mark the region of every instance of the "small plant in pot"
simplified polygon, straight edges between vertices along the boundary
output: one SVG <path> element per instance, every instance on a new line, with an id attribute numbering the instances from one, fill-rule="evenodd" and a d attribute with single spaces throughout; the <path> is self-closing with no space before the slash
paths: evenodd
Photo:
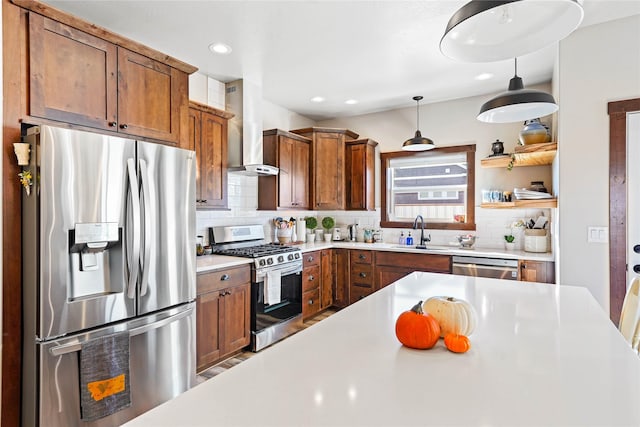
<path id="1" fill-rule="evenodd" d="M 331 217 L 324 217 L 322 220 L 322 227 L 324 228 L 325 232 L 324 237 L 325 241 L 330 241 L 332 236 L 331 231 L 335 225 L 335 220 Z"/>
<path id="2" fill-rule="evenodd" d="M 505 242 L 505 249 L 508 250 L 514 250 L 515 246 L 515 236 L 511 234 L 504 236 Z"/>
<path id="3" fill-rule="evenodd" d="M 316 217 L 310 216 L 306 217 L 305 218 L 305 223 L 307 230 L 307 241 L 310 242 L 314 242 L 315 240 L 315 230 L 317 227 L 318 223 Z"/>

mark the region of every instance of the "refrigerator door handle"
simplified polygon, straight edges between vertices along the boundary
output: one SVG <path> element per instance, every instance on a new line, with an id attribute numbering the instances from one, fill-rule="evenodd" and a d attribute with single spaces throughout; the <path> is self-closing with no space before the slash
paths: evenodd
<path id="1" fill-rule="evenodd" d="M 139 327 L 131 329 L 129 333 L 131 338 L 132 337 L 146 333 L 150 331 L 167 325 L 192 314 L 194 308 L 190 308 L 179 313 L 155 322 Z"/>
<path id="2" fill-rule="evenodd" d="M 81 350 L 82 345 L 79 341 L 70 343 L 54 347 L 52 347 L 49 351 L 52 356 L 59 356 L 70 353 L 76 352 Z"/>
<path id="3" fill-rule="evenodd" d="M 130 224 L 127 217 L 127 261 L 129 273 L 129 277 L 127 287 L 127 296 L 131 299 L 135 298 L 136 285 L 139 269 L 140 243 L 140 205 L 139 194 L 134 159 L 131 158 L 127 160 L 127 167 L 129 183 L 129 189 L 128 194 L 129 202 L 126 210 L 131 209 L 133 218 Z M 133 232 L 128 232 L 130 226 Z"/>
<path id="4" fill-rule="evenodd" d="M 146 162 L 141 159 L 139 160 L 142 191 L 141 195 L 144 205 L 144 230 L 143 228 L 144 239 L 143 258 L 140 259 L 142 274 L 140 296 L 144 296 L 147 292 L 148 288 L 148 282 L 150 265 L 151 245 L 151 238 L 152 234 L 151 223 L 151 209 L 150 192 L 148 171 Z"/>

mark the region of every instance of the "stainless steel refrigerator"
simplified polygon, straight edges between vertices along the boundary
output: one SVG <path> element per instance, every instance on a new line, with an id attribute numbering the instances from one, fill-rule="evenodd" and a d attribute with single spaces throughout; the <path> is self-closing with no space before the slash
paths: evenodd
<path id="1" fill-rule="evenodd" d="M 60 426 L 117 426 L 195 385 L 195 152 L 167 146 L 51 126 L 35 126 L 24 129 L 25 139 L 31 149 L 30 169 L 34 178 L 30 195 L 23 194 L 23 305 L 24 309 L 23 396 L 23 425 Z M 126 363 L 119 384 L 108 378 L 91 383 L 93 387 L 106 385 L 94 403 L 102 403 L 125 393 L 129 403 L 107 415 L 89 414 L 83 380 L 118 358 Z M 88 349 L 101 340 L 125 335 L 117 354 L 90 354 Z"/>

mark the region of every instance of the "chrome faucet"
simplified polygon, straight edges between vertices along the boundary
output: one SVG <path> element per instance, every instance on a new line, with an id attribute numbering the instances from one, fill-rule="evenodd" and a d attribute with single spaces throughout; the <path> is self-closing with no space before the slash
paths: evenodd
<path id="1" fill-rule="evenodd" d="M 431 238 L 430 233 L 426 238 L 424 235 L 424 220 L 422 216 L 418 214 L 414 221 L 413 225 L 413 229 L 416 230 L 417 228 L 418 220 L 420 220 L 420 232 L 421 230 L 419 243 L 416 248 L 422 249 L 426 249 L 426 247 L 425 243 L 431 241 Z"/>

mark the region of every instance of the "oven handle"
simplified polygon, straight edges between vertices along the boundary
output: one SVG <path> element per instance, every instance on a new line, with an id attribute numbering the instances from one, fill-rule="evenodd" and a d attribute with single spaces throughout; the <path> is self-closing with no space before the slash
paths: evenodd
<path id="1" fill-rule="evenodd" d="M 281 267 L 268 268 L 268 269 L 261 271 L 256 271 L 256 282 L 260 282 L 266 277 L 267 271 L 279 270 L 283 276 L 292 274 L 301 273 L 302 271 L 302 262 L 298 263 L 293 263 L 293 265 L 289 265 Z"/>

